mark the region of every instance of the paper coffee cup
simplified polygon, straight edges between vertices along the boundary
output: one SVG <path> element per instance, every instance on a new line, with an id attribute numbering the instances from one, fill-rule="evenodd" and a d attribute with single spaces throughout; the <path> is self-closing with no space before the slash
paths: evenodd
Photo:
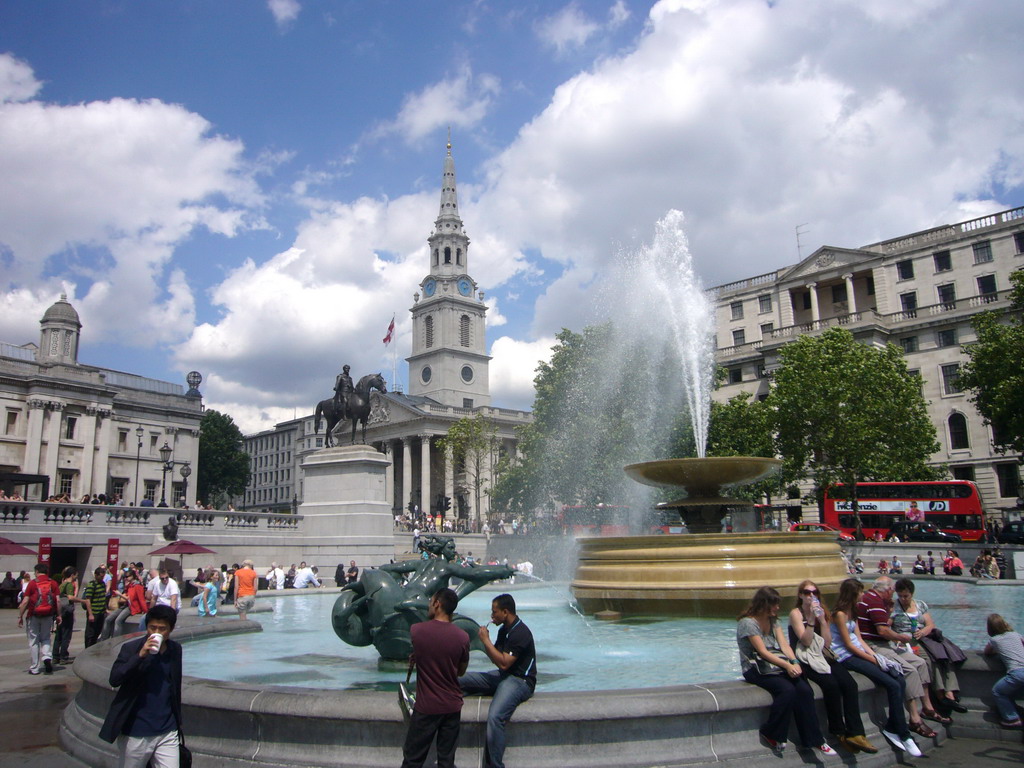
<path id="1" fill-rule="evenodd" d="M 163 639 L 163 635 L 158 633 L 154 633 L 151 637 L 156 639 L 155 647 L 149 652 L 154 654 L 159 652 L 162 646 Z"/>

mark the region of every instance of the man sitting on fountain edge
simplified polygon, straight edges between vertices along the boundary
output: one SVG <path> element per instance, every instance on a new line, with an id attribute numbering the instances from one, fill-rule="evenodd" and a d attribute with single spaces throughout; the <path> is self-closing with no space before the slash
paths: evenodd
<path id="1" fill-rule="evenodd" d="M 485 654 L 498 669 L 487 672 L 471 672 L 458 679 L 465 695 L 492 695 L 492 700 L 487 717 L 485 763 L 486 768 L 504 768 L 503 756 L 506 742 L 505 728 L 519 704 L 527 700 L 533 695 L 536 685 L 536 658 L 533 634 L 517 615 L 514 598 L 508 594 L 502 594 L 493 599 L 491 619 L 499 628 L 496 641 L 492 644 L 486 624 L 478 629 Z"/>

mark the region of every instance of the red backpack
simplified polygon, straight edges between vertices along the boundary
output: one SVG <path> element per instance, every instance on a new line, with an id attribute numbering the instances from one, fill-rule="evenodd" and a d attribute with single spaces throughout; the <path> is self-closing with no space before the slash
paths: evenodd
<path id="1" fill-rule="evenodd" d="M 57 601 L 54 589 L 55 584 L 50 578 L 43 581 L 36 580 L 31 583 L 35 586 L 36 599 L 31 608 L 32 616 L 42 617 L 55 615 L 57 612 Z"/>

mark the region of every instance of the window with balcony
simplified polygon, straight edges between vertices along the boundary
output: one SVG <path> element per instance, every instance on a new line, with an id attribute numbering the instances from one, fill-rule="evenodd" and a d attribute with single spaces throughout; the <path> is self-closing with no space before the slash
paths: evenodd
<path id="1" fill-rule="evenodd" d="M 1014 233 L 1015 253 L 1020 254 L 1024 254 L 1024 231 Z"/>
<path id="2" fill-rule="evenodd" d="M 997 298 L 996 275 L 985 275 L 976 277 L 977 286 L 979 294 L 985 302 L 989 302 L 993 301 Z"/>
<path id="3" fill-rule="evenodd" d="M 760 330 L 762 339 L 769 339 L 774 329 L 774 323 L 765 323 L 760 325 Z"/>
<path id="4" fill-rule="evenodd" d="M 960 413 L 954 413 L 949 416 L 947 421 L 949 432 L 950 450 L 965 450 L 970 448 L 967 421 L 965 416 Z"/>
<path id="5" fill-rule="evenodd" d="M 896 265 L 898 280 L 909 280 L 914 278 L 914 270 L 913 261 L 909 259 L 898 262 Z"/>
<path id="6" fill-rule="evenodd" d="M 909 336 L 900 338 L 900 344 L 905 355 L 906 354 L 918 352 L 918 340 L 917 336 Z"/>
<path id="7" fill-rule="evenodd" d="M 732 320 L 736 320 L 743 319 L 743 301 L 737 301 L 730 304 L 731 318 Z"/>
<path id="8" fill-rule="evenodd" d="M 943 365 L 940 367 L 943 386 L 943 393 L 946 395 L 955 395 L 961 393 L 961 389 L 959 384 L 960 372 L 960 366 L 956 363 Z"/>
<path id="9" fill-rule="evenodd" d="M 937 347 L 942 348 L 956 346 L 957 342 L 957 332 L 955 328 L 950 329 L 945 329 L 937 331 Z"/>
<path id="10" fill-rule="evenodd" d="M 949 308 L 955 307 L 956 295 L 955 284 L 949 283 L 937 287 L 938 301 L 941 304 Z"/>
<path id="11" fill-rule="evenodd" d="M 738 384 L 742 382 L 742 369 L 738 367 L 728 369 L 728 376 L 730 384 Z"/>
<path id="12" fill-rule="evenodd" d="M 732 336 L 733 346 L 739 346 L 745 344 L 745 329 L 732 330 Z"/>
<path id="13" fill-rule="evenodd" d="M 899 295 L 902 311 L 909 314 L 910 316 L 914 316 L 917 306 L 916 292 L 915 291 L 904 293 Z"/>
<path id="14" fill-rule="evenodd" d="M 845 283 L 832 286 L 832 303 L 841 303 L 847 301 L 847 288 Z"/>
<path id="15" fill-rule="evenodd" d="M 758 297 L 759 307 L 759 313 L 763 314 L 772 312 L 772 295 L 763 295 Z"/>
<path id="16" fill-rule="evenodd" d="M 990 241 L 986 240 L 972 244 L 974 256 L 974 263 L 977 264 L 991 262 L 993 259 Z"/>
<path id="17" fill-rule="evenodd" d="M 952 270 L 951 253 L 948 249 L 943 251 L 935 252 L 933 255 L 934 264 L 936 272 L 943 272 Z"/>
<path id="18" fill-rule="evenodd" d="M 1019 469 L 1017 463 L 999 463 L 994 465 L 998 479 L 999 491 L 1001 497 L 1012 498 L 1020 496 L 1020 482 Z"/>

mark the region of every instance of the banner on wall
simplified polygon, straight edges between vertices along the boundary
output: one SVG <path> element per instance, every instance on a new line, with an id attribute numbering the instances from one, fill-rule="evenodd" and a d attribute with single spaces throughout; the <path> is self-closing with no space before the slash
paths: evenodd
<path id="1" fill-rule="evenodd" d="M 52 548 L 52 537 L 41 537 L 39 540 L 39 562 L 49 565 L 51 560 Z"/>
<path id="2" fill-rule="evenodd" d="M 109 573 L 116 573 L 118 567 L 119 553 L 119 538 L 109 538 L 107 542 L 107 552 L 106 561 Z"/>

